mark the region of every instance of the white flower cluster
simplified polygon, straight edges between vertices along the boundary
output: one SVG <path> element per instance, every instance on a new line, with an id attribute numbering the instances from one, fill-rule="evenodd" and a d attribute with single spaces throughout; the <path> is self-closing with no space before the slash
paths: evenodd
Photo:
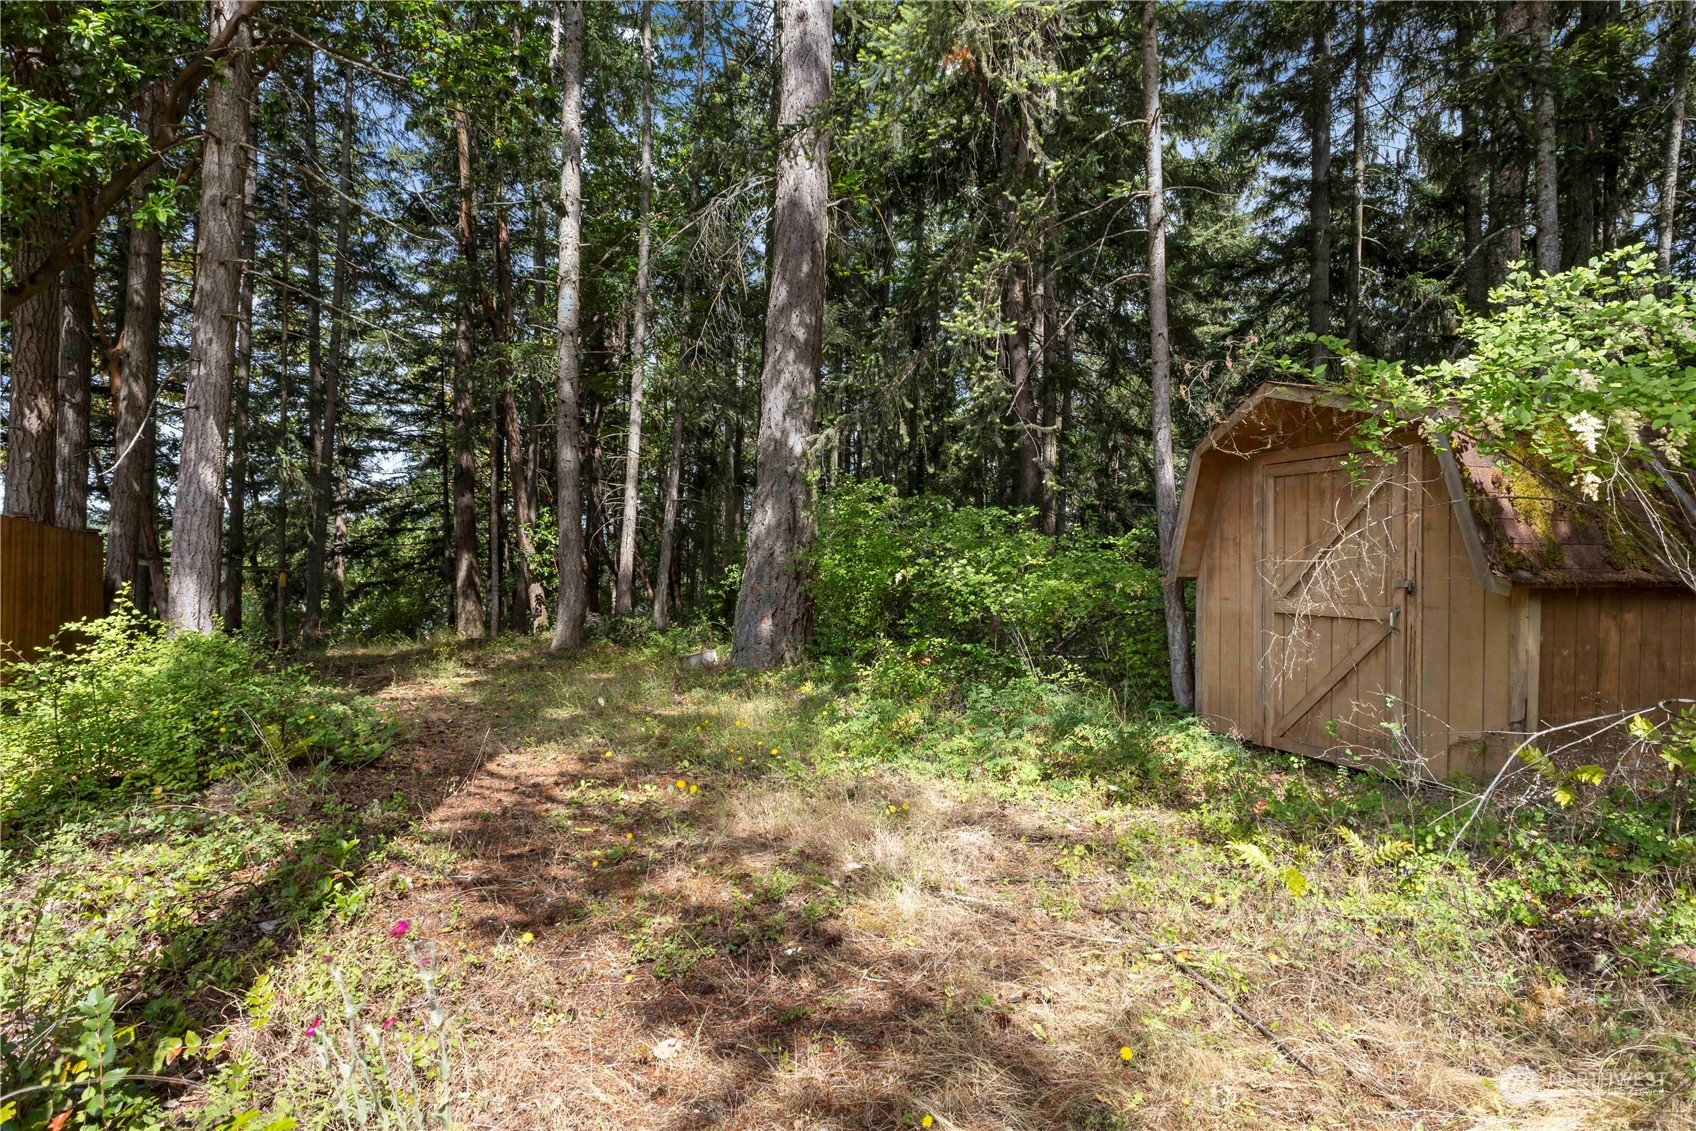
<path id="1" fill-rule="evenodd" d="M 1600 490 L 1603 481 L 1594 470 L 1585 472 L 1573 481 L 1585 497 L 1593 501 L 1599 500 Z"/>
<path id="2" fill-rule="evenodd" d="M 1599 380 L 1595 374 L 1587 370 L 1580 369 L 1572 371 L 1571 375 L 1581 391 L 1592 393 L 1599 391 Z"/>
<path id="3" fill-rule="evenodd" d="M 1577 439 L 1589 453 L 1595 454 L 1605 428 L 1604 422 L 1586 410 L 1567 417 L 1567 423 Z"/>

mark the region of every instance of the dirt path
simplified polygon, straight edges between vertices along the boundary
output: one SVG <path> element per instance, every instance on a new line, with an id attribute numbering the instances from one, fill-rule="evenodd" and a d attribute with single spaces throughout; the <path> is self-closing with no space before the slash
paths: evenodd
<path id="1" fill-rule="evenodd" d="M 1485 1016 L 1454 991 L 1416 950 L 1364 953 L 1374 922 L 1326 922 L 1255 882 L 1234 882 L 1166 811 L 1102 808 L 1096 798 L 1009 800 L 1005 792 L 889 772 L 861 778 L 817 773 L 809 752 L 789 750 L 795 713 L 773 687 L 673 672 L 668 665 L 607 653 L 567 666 L 522 649 L 470 658 L 357 656 L 338 673 L 378 695 L 409 737 L 346 793 L 360 805 L 397 795 L 418 804 L 416 827 L 386 845 L 369 874 L 374 900 L 355 922 L 278 974 L 277 1020 L 246 1036 L 280 1094 L 313 1090 L 311 1044 L 301 1027 L 327 997 L 321 962 L 342 970 L 374 1018 L 388 1009 L 402 1028 L 424 1024 L 387 927 L 405 920 L 408 939 L 437 965 L 456 1043 L 454 1122 L 486 1128 L 1287 1127 L 1463 1127 L 1503 1105 L 1481 1078 L 1526 1051 Z M 1307 1074 L 1168 960 L 1175 955 L 1272 1027 L 1317 1074 Z M 1131 925 L 1172 943 L 1167 953 L 1126 942 L 1125 929 L 1089 908 L 1122 908 Z M 1560 1113 L 1532 1104 L 1524 1118 Z"/>

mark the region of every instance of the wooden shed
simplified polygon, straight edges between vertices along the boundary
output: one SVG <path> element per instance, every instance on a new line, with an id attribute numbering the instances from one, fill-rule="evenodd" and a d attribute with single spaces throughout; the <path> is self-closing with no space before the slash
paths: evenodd
<path id="1" fill-rule="evenodd" d="M 1361 413 L 1321 386 L 1266 384 L 1254 391 L 1198 445 L 1190 462 L 1181 507 L 1174 573 L 1196 582 L 1196 683 L 1198 715 L 1213 728 L 1262 745 L 1338 762 L 1387 761 L 1434 778 L 1493 773 L 1529 730 L 1696 694 L 1696 594 L 1640 555 L 1624 554 L 1572 501 L 1550 496 L 1462 444 L 1427 441 L 1413 423 L 1392 435 L 1393 464 L 1349 467 Z"/>

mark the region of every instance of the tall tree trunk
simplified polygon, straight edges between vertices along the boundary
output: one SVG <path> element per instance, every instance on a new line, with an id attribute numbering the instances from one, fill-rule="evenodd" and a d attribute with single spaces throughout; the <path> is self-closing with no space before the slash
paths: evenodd
<path id="1" fill-rule="evenodd" d="M 1488 307 L 1489 259 L 1485 243 L 1486 205 L 1483 169 L 1484 158 L 1475 99 L 1470 87 L 1476 77 L 1477 65 L 1474 48 L 1476 33 L 1474 7 L 1456 4 L 1453 9 L 1459 16 L 1456 28 L 1456 49 L 1460 71 L 1458 86 L 1461 90 L 1459 113 L 1462 158 L 1463 262 L 1465 304 L 1468 310 L 1478 313 Z"/>
<path id="2" fill-rule="evenodd" d="M 1006 181 L 1003 199 L 1005 251 L 1009 257 L 1001 287 L 1001 319 L 1007 328 L 999 342 L 1003 372 L 1016 433 L 1017 457 L 1014 502 L 1021 507 L 1039 506 L 1041 489 L 1039 415 L 1032 379 L 1031 349 L 1032 277 L 1029 259 L 1023 252 L 1024 239 L 1018 215 L 1020 191 L 1029 169 L 1030 152 L 1020 108 L 997 107 L 1001 119 L 1003 175 Z"/>
<path id="3" fill-rule="evenodd" d="M 278 430 L 275 456 L 277 488 L 274 527 L 276 573 L 274 583 L 275 641 L 278 651 L 286 648 L 288 640 L 288 540 L 289 486 L 294 475 L 290 450 L 290 413 L 293 390 L 292 380 L 291 311 L 293 291 L 291 255 L 292 236 L 287 229 L 291 196 L 291 181 L 286 168 L 282 170 L 281 215 L 284 219 L 277 304 L 279 327 L 278 363 Z"/>
<path id="4" fill-rule="evenodd" d="M 11 400 L 5 459 L 5 513 L 45 523 L 54 521 L 57 397 L 60 364 L 61 280 L 57 277 L 12 312 Z M 13 278 L 27 278 L 61 237 L 62 216 L 49 205 L 19 238 L 14 251 Z"/>
<path id="5" fill-rule="evenodd" d="M 503 357 L 502 387 L 499 402 L 505 454 L 507 458 L 517 552 L 515 556 L 516 612 L 521 615 L 523 628 L 532 632 L 544 630 L 547 620 L 545 597 L 531 566 L 535 557 L 534 528 L 536 520 L 534 486 L 517 399 L 516 380 L 511 363 Z M 502 299 L 502 339 L 509 339 L 516 308 L 512 281 L 510 232 L 504 208 L 497 218 L 496 260 Z"/>
<path id="6" fill-rule="evenodd" d="M 1317 336 L 1331 333 L 1331 204 L 1330 181 L 1332 155 L 1330 26 L 1331 14 L 1328 6 L 1316 5 L 1311 10 L 1316 20 L 1311 47 L 1309 127 L 1310 148 L 1309 224 L 1310 246 L 1309 331 Z M 1314 341 L 1312 348 L 1312 363 L 1317 366 L 1325 363 L 1329 354 L 1322 342 Z M 1154 32 L 1145 11 L 1145 39 Z"/>
<path id="7" fill-rule="evenodd" d="M 323 359 L 322 244 L 322 185 L 325 181 L 319 156 L 316 69 L 316 51 L 308 51 L 302 91 L 305 159 L 314 183 L 306 204 L 307 231 L 306 336 L 308 367 L 308 391 L 306 411 L 308 427 L 308 479 L 306 487 L 307 550 L 303 591 L 304 609 L 300 631 L 302 643 L 311 646 L 322 641 L 322 615 L 328 521 L 328 497 L 320 488 L 328 469 L 325 431 L 326 381 Z"/>
<path id="8" fill-rule="evenodd" d="M 1151 331 L 1151 352 L 1154 474 L 1158 533 L 1162 567 L 1162 588 L 1173 700 L 1187 710 L 1195 707 L 1187 618 L 1182 581 L 1175 575 L 1178 502 L 1172 435 L 1170 353 L 1166 285 L 1165 222 L 1159 52 L 1157 34 L 1158 0 L 1144 0 L 1143 23 L 1144 117 L 1147 124 L 1147 163 L 1149 179 L 1149 308 Z"/>
<path id="9" fill-rule="evenodd" d="M 173 621 L 183 628 L 205 634 L 213 631 L 222 558 L 220 552 L 227 433 L 234 363 L 235 329 L 240 287 L 247 132 L 253 89 L 250 25 L 244 22 L 234 35 L 225 73 L 208 89 L 197 234 L 192 336 L 184 405 L 179 483 L 173 526 L 169 608 Z M 211 0 L 211 34 L 216 39 L 243 8 L 240 0 Z"/>
<path id="10" fill-rule="evenodd" d="M 1664 275 L 1671 275 L 1682 137 L 1686 120 L 1686 101 L 1690 67 L 1693 0 L 1682 0 L 1678 7 L 1678 20 L 1670 45 L 1673 51 L 1672 104 L 1666 143 L 1664 169 L 1659 202 L 1658 269 Z"/>
<path id="11" fill-rule="evenodd" d="M 736 343 L 735 382 L 737 411 L 734 416 L 727 456 L 728 486 L 726 499 L 727 511 L 725 527 L 728 553 L 733 555 L 739 552 L 737 542 L 743 538 L 746 503 L 744 491 L 745 467 L 745 423 L 741 408 L 747 383 L 746 365 L 747 359 L 747 346 L 739 334 Z"/>
<path id="12" fill-rule="evenodd" d="M 762 669 L 799 660 L 809 628 L 810 606 L 803 564 L 815 536 L 803 466 L 808 438 L 814 427 L 822 349 L 829 188 L 827 138 L 816 117 L 828 99 L 831 81 L 832 7 L 830 0 L 778 0 L 780 69 L 777 118 L 780 139 L 771 238 L 771 262 L 754 505 L 734 624 L 733 663 L 742 668 Z"/>
<path id="13" fill-rule="evenodd" d="M 649 281 L 651 187 L 652 175 L 652 69 L 651 0 L 643 0 L 641 7 L 642 71 L 643 76 L 639 184 L 639 236 L 631 362 L 629 412 L 623 492 L 623 504 L 614 592 L 614 615 L 626 615 L 631 612 L 636 546 L 643 394 L 646 364 L 646 309 Z"/>
<path id="14" fill-rule="evenodd" d="M 490 475 L 488 532 L 488 584 L 486 600 L 487 610 L 487 636 L 497 639 L 503 629 L 503 556 L 504 544 L 502 482 L 505 446 L 501 415 L 501 405 L 498 400 L 491 414 L 490 445 L 491 470 Z"/>
<path id="15" fill-rule="evenodd" d="M 124 311 L 119 339 L 113 398 L 115 460 L 109 471 L 109 506 L 104 594 L 109 608 L 121 587 L 134 585 L 141 544 L 147 462 L 143 452 L 144 427 L 150 408 L 148 392 L 155 332 L 160 312 L 162 235 L 157 228 L 131 222 L 124 288 Z M 151 134 L 162 113 L 162 92 L 150 86 L 144 93 L 139 115 L 143 130 Z M 132 204 L 139 205 L 151 191 L 153 177 L 148 175 L 138 179 L 131 192 Z"/>
<path id="16" fill-rule="evenodd" d="M 1058 469 L 1060 436 L 1065 421 L 1060 410 L 1061 389 L 1067 377 L 1059 363 L 1058 346 L 1060 335 L 1057 279 L 1052 267 L 1057 245 L 1057 228 L 1051 218 L 1045 222 L 1043 275 L 1037 294 L 1038 358 L 1036 389 L 1040 402 L 1040 426 L 1038 430 L 1038 471 L 1040 476 L 1038 526 L 1045 535 L 1054 536 L 1059 531 L 1061 502 Z"/>
<path id="17" fill-rule="evenodd" d="M 675 532 L 680 503 L 680 486 L 684 414 L 680 390 L 674 396 L 670 452 L 667 468 L 659 553 L 654 585 L 653 617 L 656 628 L 662 630 L 668 627 L 670 616 L 669 598 L 671 590 L 670 582 L 675 548 Z"/>
<path id="18" fill-rule="evenodd" d="M 561 163 L 559 183 L 560 216 L 557 241 L 555 447 L 558 588 L 552 651 L 574 651 L 581 646 L 585 601 L 579 426 L 579 360 L 582 121 L 582 59 L 584 16 L 581 0 L 567 0 L 556 9 L 561 45 L 559 68 L 561 88 Z"/>
<path id="19" fill-rule="evenodd" d="M 474 381 L 471 369 L 471 331 L 465 309 L 469 299 L 462 295 L 456 324 L 454 397 L 456 460 L 454 489 L 455 499 L 456 583 L 458 598 L 457 629 L 461 637 L 481 636 L 499 632 L 499 584 L 492 567 L 487 604 L 479 594 L 475 500 L 476 459 L 474 448 Z M 475 203 L 471 162 L 469 120 L 463 108 L 454 111 L 459 185 L 459 241 L 468 272 L 476 272 Z M 482 286 L 472 283 L 491 327 L 499 323 L 492 296 Z M 499 540 L 495 522 L 490 528 L 491 562 L 493 567 Z M 498 469 L 491 482 L 491 499 L 498 499 L 500 487 Z"/>
<path id="20" fill-rule="evenodd" d="M 1495 107 L 1491 140 L 1495 161 L 1490 183 L 1489 260 L 1489 280 L 1492 287 L 1504 282 L 1511 266 L 1523 255 L 1526 166 L 1521 101 L 1524 92 L 1518 79 L 1510 78 Z M 1529 59 L 1529 38 L 1534 0 L 1512 0 L 1496 9 L 1499 48 L 1511 65 L 1510 75 L 1522 72 Z"/>
<path id="21" fill-rule="evenodd" d="M 453 392 L 454 429 L 453 518 L 455 568 L 456 630 L 462 638 L 481 637 L 486 630 L 478 567 L 476 503 L 476 458 L 473 446 L 474 409 L 471 366 L 471 352 L 469 319 L 462 302 L 455 321 Z"/>
<path id="22" fill-rule="evenodd" d="M 60 356 L 56 396 L 54 524 L 67 529 L 86 530 L 89 465 L 89 423 L 93 354 L 93 266 L 87 253 L 63 273 L 61 288 Z"/>
<path id="23" fill-rule="evenodd" d="M 254 210 L 258 177 L 257 145 L 253 145 L 254 153 L 247 170 L 244 193 L 243 271 L 241 284 L 231 442 L 229 530 L 224 582 L 224 629 L 232 635 L 239 635 L 243 624 L 244 564 L 247 553 L 246 525 L 251 367 L 253 346 L 254 260 L 257 243 L 257 224 Z M 250 121 L 249 144 L 257 141 Z"/>
<path id="24" fill-rule="evenodd" d="M 1597 92 L 1587 89 L 1583 94 L 1580 113 L 1574 114 L 1568 125 L 1564 154 L 1559 167 L 1564 186 L 1561 192 L 1563 229 L 1561 243 L 1563 267 L 1587 264 L 1594 254 L 1596 230 L 1597 147 L 1598 129 L 1596 118 Z M 1576 33 L 1571 43 L 1581 51 L 1587 51 L 1608 21 L 1611 6 L 1602 4 L 1579 4 Z"/>
<path id="25" fill-rule="evenodd" d="M 1365 0 L 1355 0 L 1354 59 L 1354 84 L 1352 105 L 1353 191 L 1353 218 L 1346 316 L 1346 337 L 1351 349 L 1359 348 L 1363 265 L 1367 159 L 1367 123 L 1366 104 L 1369 81 L 1369 60 L 1367 54 L 1367 31 L 1368 13 Z"/>
<path id="26" fill-rule="evenodd" d="M 143 461 L 145 479 L 141 497 L 143 501 L 140 524 L 140 552 L 145 564 L 136 577 L 136 589 L 142 596 L 136 606 L 143 612 L 150 611 L 158 620 L 166 620 L 168 592 L 158 530 L 160 496 L 157 464 L 159 413 L 155 411 L 146 415 L 137 456 Z M 159 398 L 160 324 L 156 321 L 151 328 L 152 339 L 148 351 L 150 366 L 143 378 L 145 382 L 143 399 L 150 406 L 157 406 Z M 161 310 L 165 305 L 167 297 L 162 288 L 160 298 Z"/>
<path id="27" fill-rule="evenodd" d="M 351 199 L 354 189 L 352 170 L 353 140 L 356 128 L 352 64 L 344 63 L 338 170 L 338 189 L 331 303 L 331 343 L 324 384 L 318 448 L 315 454 L 315 539 L 323 556 L 328 514 L 336 508 L 337 547 L 345 535 L 345 515 L 338 512 L 336 462 L 339 409 L 346 385 L 346 368 L 350 334 L 349 302 L 353 267 L 349 258 Z M 332 606 L 341 609 L 343 566 L 338 552 L 336 556 Z"/>
<path id="28" fill-rule="evenodd" d="M 607 505 L 606 486 L 602 456 L 603 425 L 606 405 L 600 397 L 592 397 L 587 414 L 587 433 L 584 439 L 584 456 L 588 474 L 585 486 L 587 498 L 587 543 L 584 557 L 586 612 L 598 616 L 605 612 L 602 601 L 602 580 L 612 561 L 608 543 L 608 532 L 611 521 Z"/>
<path id="29" fill-rule="evenodd" d="M 1536 72 L 1534 85 L 1536 92 L 1535 121 L 1536 137 L 1535 186 L 1536 208 L 1536 267 L 1543 274 L 1553 274 L 1560 270 L 1556 153 L 1556 111 L 1551 36 L 1550 0 L 1535 0 L 1532 16 L 1533 33 L 1537 49 Z"/>

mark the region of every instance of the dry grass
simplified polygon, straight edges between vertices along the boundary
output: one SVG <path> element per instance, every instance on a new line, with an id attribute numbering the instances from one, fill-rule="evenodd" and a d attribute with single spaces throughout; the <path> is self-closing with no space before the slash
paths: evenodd
<path id="1" fill-rule="evenodd" d="M 1021 797 L 889 768 L 863 777 L 817 772 L 807 751 L 766 752 L 794 737 L 791 704 L 761 687 L 606 651 L 566 665 L 519 645 L 452 656 L 366 654 L 339 659 L 340 674 L 376 692 L 411 735 L 381 767 L 337 783 L 353 805 L 396 790 L 417 803 L 417 825 L 384 845 L 364 878 L 372 897 L 356 920 L 305 938 L 271 972 L 277 1000 L 263 1026 L 237 1023 L 231 1047 L 252 1054 L 258 1095 L 302 1117 L 316 1109 L 327 1085 L 302 1030 L 330 1001 L 328 966 L 341 967 L 367 997 L 371 1017 L 393 1013 L 403 1034 L 422 1027 L 390 927 L 398 919 L 440 957 L 455 1043 L 454 1118 L 463 1126 L 494 1128 L 883 1128 L 931 1124 L 944 1128 L 1150 1127 L 1683 1127 L 1691 1109 L 1605 1077 L 1633 1037 L 1609 1027 L 1622 1012 L 1688 1034 L 1691 1016 L 1657 1000 L 1608 998 L 1537 976 L 1505 939 L 1454 918 L 1433 894 L 1428 916 L 1380 899 L 1384 877 L 1316 859 L 1303 865 L 1314 891 L 1298 900 L 1195 837 L 1180 813 L 1034 792 Z M 1118 921 L 1106 909 L 1230 992 L 1316 1069 L 1310 1076 Z"/>

